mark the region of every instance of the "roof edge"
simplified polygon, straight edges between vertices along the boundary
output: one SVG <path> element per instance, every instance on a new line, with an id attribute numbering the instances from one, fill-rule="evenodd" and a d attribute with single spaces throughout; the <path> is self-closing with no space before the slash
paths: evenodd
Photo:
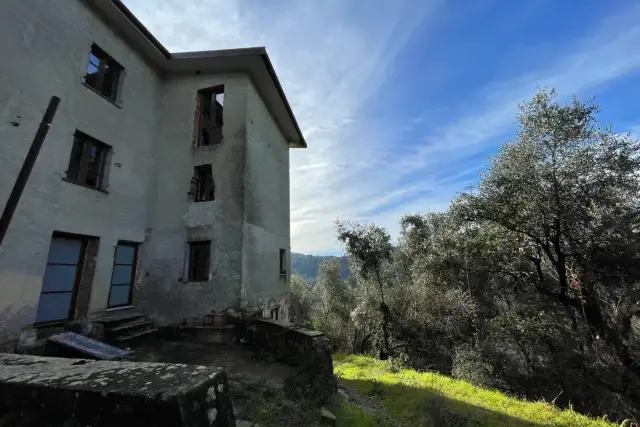
<path id="1" fill-rule="evenodd" d="M 287 111 L 293 123 L 299 138 L 299 143 L 295 148 L 307 148 L 307 144 L 301 131 L 294 114 L 278 78 L 274 68 L 267 53 L 266 54 L 266 48 L 261 56 L 273 81 Z"/>
<path id="2" fill-rule="evenodd" d="M 231 56 L 250 55 L 259 55 L 266 54 L 266 50 L 265 47 L 259 46 L 257 47 L 236 48 L 201 51 L 196 51 L 178 52 L 170 53 L 170 59 L 196 59 L 215 58 Z"/>
<path id="3" fill-rule="evenodd" d="M 109 0 L 162 55 L 167 60 L 172 60 L 221 57 L 240 55 L 260 55 L 278 92 L 298 135 L 299 141 L 294 147 L 299 148 L 307 148 L 307 144 L 297 121 L 272 64 L 268 55 L 265 47 L 253 47 L 202 51 L 180 52 L 172 53 L 168 51 L 128 8 L 121 0 Z"/>
<path id="4" fill-rule="evenodd" d="M 155 37 L 122 2 L 121 0 L 110 0 L 113 5 L 132 23 L 163 56 L 168 59 L 171 58 L 171 54 Z"/>

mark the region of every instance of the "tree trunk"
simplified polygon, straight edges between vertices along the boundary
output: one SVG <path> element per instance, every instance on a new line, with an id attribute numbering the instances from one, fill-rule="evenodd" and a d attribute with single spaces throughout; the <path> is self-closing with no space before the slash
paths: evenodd
<path id="1" fill-rule="evenodd" d="M 387 360 L 390 354 L 389 335 L 389 331 L 388 326 L 390 322 L 390 312 L 388 307 L 385 302 L 384 296 L 383 285 L 379 269 L 377 267 L 375 270 L 375 274 L 378 284 L 381 297 L 380 311 L 382 317 L 381 322 L 381 326 L 383 334 L 383 347 L 379 354 L 379 358 L 382 360 Z"/>
<path id="2" fill-rule="evenodd" d="M 382 318 L 381 326 L 383 335 L 383 347 L 380 352 L 379 357 L 382 360 L 387 360 L 390 354 L 389 334 L 389 330 L 388 326 L 390 322 L 390 315 L 389 308 L 383 301 L 380 305 L 380 310 Z"/>
<path id="3" fill-rule="evenodd" d="M 364 354 L 366 349 L 366 345 L 372 335 L 370 334 L 368 334 L 363 340 L 360 347 L 360 354 Z"/>

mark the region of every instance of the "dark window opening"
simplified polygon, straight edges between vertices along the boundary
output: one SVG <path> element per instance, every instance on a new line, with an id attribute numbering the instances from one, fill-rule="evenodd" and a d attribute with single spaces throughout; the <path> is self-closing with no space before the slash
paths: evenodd
<path id="1" fill-rule="evenodd" d="M 271 319 L 278 320 L 279 310 L 279 308 L 275 308 L 271 309 Z"/>
<path id="2" fill-rule="evenodd" d="M 194 123 L 194 140 L 193 142 L 195 146 L 207 146 L 223 143 L 223 115 L 224 93 L 224 86 L 220 85 L 213 88 L 198 91 L 196 109 Z"/>
<path id="3" fill-rule="evenodd" d="M 192 282 L 209 281 L 210 241 L 199 241 L 197 242 L 190 242 L 189 245 L 188 272 L 188 281 Z"/>
<path id="4" fill-rule="evenodd" d="M 109 146 L 77 130 L 74 135 L 74 141 L 70 158 L 69 166 L 66 173 L 66 179 L 75 183 L 97 189 L 103 189 L 105 182 L 105 177 L 107 158 L 110 148 Z"/>
<path id="5" fill-rule="evenodd" d="M 286 250 L 284 249 L 280 249 L 279 256 L 279 267 L 280 275 L 284 277 L 287 273 L 287 263 Z"/>
<path id="6" fill-rule="evenodd" d="M 91 51 L 87 68 L 87 73 L 85 76 L 85 84 L 86 84 L 113 102 L 117 101 L 117 93 L 121 77 L 123 73 L 124 69 L 121 65 L 95 44 L 92 44 Z"/>
<path id="7" fill-rule="evenodd" d="M 194 167 L 194 174 L 191 180 L 191 188 L 189 194 L 194 202 L 213 201 L 215 197 L 215 185 L 212 172 L 212 165 L 202 165 Z"/>

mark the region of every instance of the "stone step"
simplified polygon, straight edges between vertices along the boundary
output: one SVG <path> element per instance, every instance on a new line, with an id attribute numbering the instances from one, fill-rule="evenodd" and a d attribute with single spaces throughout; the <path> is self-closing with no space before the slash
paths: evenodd
<path id="1" fill-rule="evenodd" d="M 105 331 L 111 334 L 119 334 L 125 332 L 143 328 L 147 326 L 153 326 L 153 322 L 149 320 L 143 318 L 138 320 L 134 320 L 130 322 L 120 324 L 119 326 L 114 327 L 110 327 Z"/>
<path id="2" fill-rule="evenodd" d="M 235 326 L 233 325 L 210 326 L 194 325 L 195 326 L 186 325 L 182 325 L 178 327 L 180 328 L 178 329 L 185 330 L 194 329 L 198 330 L 202 329 L 219 330 L 231 330 L 235 329 Z"/>
<path id="3" fill-rule="evenodd" d="M 139 331 L 126 335 L 120 336 L 116 338 L 116 341 L 121 342 L 129 341 L 132 340 L 158 333 L 160 329 L 154 328 L 149 328 L 151 329 L 146 329 Z"/>
<path id="4" fill-rule="evenodd" d="M 108 316 L 104 317 L 94 320 L 94 322 L 99 323 L 103 325 L 105 329 L 112 328 L 119 326 L 125 323 L 131 322 L 137 320 L 145 319 L 144 314 L 138 313 L 129 313 L 120 315 L 112 316 Z"/>

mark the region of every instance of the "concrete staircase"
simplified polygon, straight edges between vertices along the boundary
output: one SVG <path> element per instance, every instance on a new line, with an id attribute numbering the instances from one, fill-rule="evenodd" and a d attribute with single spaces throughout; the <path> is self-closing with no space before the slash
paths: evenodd
<path id="1" fill-rule="evenodd" d="M 128 342 L 155 335 L 159 331 L 154 322 L 146 318 L 145 315 L 138 313 L 129 313 L 123 315 L 106 317 L 95 320 L 94 322 L 102 324 L 104 328 L 104 338 L 105 342 L 118 346 L 123 345 Z"/>

